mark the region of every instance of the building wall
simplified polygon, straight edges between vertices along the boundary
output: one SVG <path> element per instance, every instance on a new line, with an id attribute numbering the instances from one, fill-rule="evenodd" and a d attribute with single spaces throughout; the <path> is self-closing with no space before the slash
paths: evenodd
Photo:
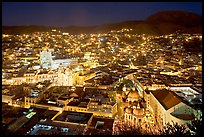
<path id="1" fill-rule="evenodd" d="M 136 89 L 137 89 L 140 96 L 143 97 L 144 95 L 143 94 L 145 93 L 143 93 L 146 88 L 146 87 L 141 84 L 138 80 L 134 80 L 136 81 L 135 85 L 136 83 Z"/>
<path id="2" fill-rule="evenodd" d="M 24 100 L 24 105 L 27 109 L 28 108 L 32 105 L 37 103 L 40 99 L 39 98 L 35 98 L 25 97 Z"/>
<path id="3" fill-rule="evenodd" d="M 112 113 L 114 116 L 117 112 L 117 103 L 115 103 L 112 107 Z"/>
<path id="4" fill-rule="evenodd" d="M 30 74 L 25 74 L 24 77 L 17 77 L 9 79 L 2 79 L 2 84 L 8 85 L 12 84 L 10 85 L 21 85 L 23 83 L 33 83 L 42 82 L 46 80 L 49 80 L 54 81 L 54 80 L 57 76 L 57 74 L 40 74 L 36 75 L 35 73 L 28 73 Z"/>
<path id="5" fill-rule="evenodd" d="M 159 126 L 163 126 L 166 121 L 171 119 L 168 118 L 170 118 L 169 115 L 165 109 L 153 95 L 150 91 L 150 111 L 152 112 L 153 116 L 155 119 L 155 124 L 156 122 Z"/>
<path id="6" fill-rule="evenodd" d="M 60 104 L 63 104 L 64 106 L 67 105 L 69 100 L 68 99 L 66 100 L 59 100 L 58 98 L 57 102 Z"/>
<path id="7" fill-rule="evenodd" d="M 32 79 L 36 78 L 37 83 L 38 82 L 42 82 L 46 80 L 49 80 L 54 81 L 54 78 L 58 77 L 57 76 L 57 74 L 38 74 L 37 76 Z"/>
<path id="8" fill-rule="evenodd" d="M 85 80 L 85 77 L 83 76 L 78 76 L 78 78 L 76 78 L 76 84 L 79 85 L 83 85 Z"/>
<path id="9" fill-rule="evenodd" d="M 95 116 L 108 117 L 112 118 L 117 112 L 117 103 L 116 103 L 112 106 L 113 105 L 109 105 L 105 104 L 99 105 L 96 103 L 94 104 L 93 102 L 89 104 L 88 108 L 88 112 L 94 113 L 92 114 Z M 106 110 L 108 111 L 105 111 Z"/>
<path id="10" fill-rule="evenodd" d="M 137 116 L 131 113 L 132 114 L 128 113 L 125 112 L 124 117 L 124 119 L 128 124 L 133 125 L 140 124 L 144 122 L 144 116 L 143 115 L 139 116 Z"/>
<path id="11" fill-rule="evenodd" d="M 2 102 L 9 103 L 7 104 L 12 105 L 12 99 L 15 95 L 12 96 L 8 95 L 2 95 Z"/>
<path id="12" fill-rule="evenodd" d="M 97 111 L 93 111 L 89 110 L 89 112 L 93 113 L 94 116 L 104 117 L 108 117 L 112 118 L 113 116 L 112 112 L 107 112 Z"/>
<path id="13" fill-rule="evenodd" d="M 184 120 L 177 118 L 172 115 L 170 114 L 174 112 L 174 113 L 179 114 L 186 114 L 189 110 L 189 113 L 188 114 L 193 113 L 193 109 L 185 104 L 183 103 L 182 102 L 167 110 L 165 110 L 165 109 L 159 102 L 152 94 L 151 92 L 150 94 L 150 109 L 153 114 L 154 118 L 155 118 L 155 122 L 161 127 L 165 125 L 165 124 L 169 122 L 170 124 L 173 121 L 178 123 L 180 124 L 184 124 L 189 122 L 188 120 Z M 176 110 L 178 111 L 175 111 Z"/>
<path id="14" fill-rule="evenodd" d="M 20 85 L 25 82 L 26 82 L 26 79 L 23 77 L 13 77 L 15 78 L 7 79 L 2 79 L 2 84 L 7 85 Z"/>
<path id="15" fill-rule="evenodd" d="M 146 101 L 146 105 L 147 109 L 150 109 L 150 94 L 149 94 L 145 92 L 144 93 L 144 100 Z"/>
<path id="16" fill-rule="evenodd" d="M 190 87 L 169 87 L 170 90 L 175 91 L 189 91 L 193 93 L 199 93 Z"/>
<path id="17" fill-rule="evenodd" d="M 160 84 L 153 84 L 150 86 L 146 86 L 146 89 L 151 90 L 165 89 L 169 88 L 167 86 L 163 84 L 164 85 Z"/>
<path id="18" fill-rule="evenodd" d="M 65 110 L 68 111 L 84 112 L 89 113 L 93 113 L 94 116 L 109 117 L 113 118 L 112 117 L 117 113 L 117 104 L 112 105 L 114 106 L 108 105 L 105 106 L 96 104 L 95 105 L 92 103 L 90 103 L 87 108 L 84 108 L 76 106 L 65 106 Z M 105 108 L 108 108 L 110 110 L 112 111 L 110 111 L 104 112 Z M 96 110 L 93 110 L 93 108 L 96 108 Z"/>
<path id="19" fill-rule="evenodd" d="M 84 108 L 76 106 L 68 106 L 68 104 L 65 108 L 66 111 L 70 111 L 83 112 L 87 112 L 88 111 L 87 108 Z"/>
<path id="20" fill-rule="evenodd" d="M 40 65 L 44 68 L 48 69 L 51 68 L 51 67 L 53 63 L 52 56 L 50 51 L 45 50 L 41 52 L 40 53 Z"/>
<path id="21" fill-rule="evenodd" d="M 51 67 L 51 69 L 55 69 L 59 68 L 60 64 L 61 65 L 65 67 L 68 66 L 72 63 L 78 63 L 78 59 L 56 59 L 58 60 L 53 60 Z"/>
<path id="22" fill-rule="evenodd" d="M 40 107 L 45 108 L 49 110 L 62 111 L 65 109 L 62 107 L 53 106 L 49 105 L 41 104 L 32 104 L 32 106 Z"/>
<path id="23" fill-rule="evenodd" d="M 84 85 L 84 83 L 85 81 L 94 77 L 95 77 L 95 75 L 97 74 L 93 73 L 87 75 L 83 75 L 81 76 L 80 77 L 79 72 L 75 72 L 71 70 L 67 71 L 65 71 L 65 73 L 61 71 L 58 72 L 58 79 L 57 84 L 60 86 L 71 86 L 80 85 Z"/>

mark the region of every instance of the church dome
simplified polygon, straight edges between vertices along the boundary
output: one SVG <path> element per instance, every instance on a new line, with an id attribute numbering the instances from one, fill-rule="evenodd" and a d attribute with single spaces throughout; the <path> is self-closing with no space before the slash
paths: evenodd
<path id="1" fill-rule="evenodd" d="M 131 114 L 133 110 L 132 108 L 127 108 L 126 107 L 125 112 Z"/>
<path id="2" fill-rule="evenodd" d="M 144 115 L 144 110 L 143 109 L 139 109 L 135 108 L 133 111 L 133 114 L 136 115 L 141 115 L 139 116 Z"/>
<path id="3" fill-rule="evenodd" d="M 139 94 L 135 91 L 133 91 L 129 93 L 128 98 L 140 99 L 139 98 Z"/>
<path id="4" fill-rule="evenodd" d="M 124 85 L 122 89 L 123 92 L 124 90 L 124 93 L 127 89 L 125 85 Z"/>

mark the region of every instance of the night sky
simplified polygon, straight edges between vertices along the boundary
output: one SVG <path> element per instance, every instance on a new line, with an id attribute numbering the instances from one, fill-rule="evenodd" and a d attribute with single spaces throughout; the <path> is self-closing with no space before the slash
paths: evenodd
<path id="1" fill-rule="evenodd" d="M 10 26 L 29 25 L 57 26 L 67 26 L 71 25 L 82 26 L 98 25 L 100 24 L 115 23 L 123 21 L 132 20 L 144 20 L 149 16 L 159 11 L 168 10 L 180 10 L 193 12 L 202 15 L 202 2 L 78 2 L 74 3 L 68 2 L 12 2 L 2 2 L 2 25 Z"/>

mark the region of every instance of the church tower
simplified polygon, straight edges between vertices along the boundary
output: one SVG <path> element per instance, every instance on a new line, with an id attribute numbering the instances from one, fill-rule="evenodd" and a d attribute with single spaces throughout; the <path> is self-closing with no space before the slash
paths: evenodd
<path id="1" fill-rule="evenodd" d="M 46 50 L 44 50 L 40 52 L 40 65 L 42 68 L 51 69 L 52 67 L 53 61 L 51 53 L 48 49 Z"/>

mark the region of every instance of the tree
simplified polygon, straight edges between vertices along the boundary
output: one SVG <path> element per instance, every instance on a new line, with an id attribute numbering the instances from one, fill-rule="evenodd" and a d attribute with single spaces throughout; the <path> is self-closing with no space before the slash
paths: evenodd
<path id="1" fill-rule="evenodd" d="M 187 124 L 188 128 L 196 135 L 202 135 L 202 131 L 203 129 L 202 124 L 202 120 L 200 119 L 196 119 L 192 120 L 191 124 Z"/>
<path id="2" fill-rule="evenodd" d="M 190 132 L 184 124 L 182 125 L 181 125 L 177 123 L 172 122 L 173 124 L 168 123 L 161 129 L 160 130 L 160 134 L 163 135 L 190 135 Z"/>
<path id="3" fill-rule="evenodd" d="M 142 128 L 141 126 L 137 125 L 120 124 L 116 126 L 115 130 L 116 130 L 114 134 L 119 135 L 153 135 L 155 134 L 151 131 L 148 131 Z"/>

